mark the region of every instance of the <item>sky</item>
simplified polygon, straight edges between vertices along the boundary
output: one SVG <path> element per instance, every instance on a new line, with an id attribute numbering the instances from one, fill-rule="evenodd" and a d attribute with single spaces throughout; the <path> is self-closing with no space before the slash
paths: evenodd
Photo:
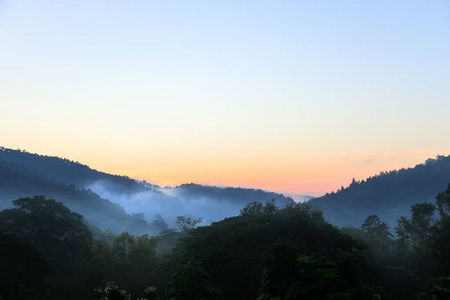
<path id="1" fill-rule="evenodd" d="M 361 180 L 383 171 L 414 166 L 435 155 L 450 155 L 450 2 L 446 0 L 409 1 L 337 1 L 333 0 L 295 1 L 119 1 L 109 0 L 45 1 L 0 0 L 0 146 L 70 159 L 108 173 L 123 175 L 165 186 L 192 182 L 212 185 L 250 187 L 288 193 L 322 194 L 346 186 L 355 178 Z"/>

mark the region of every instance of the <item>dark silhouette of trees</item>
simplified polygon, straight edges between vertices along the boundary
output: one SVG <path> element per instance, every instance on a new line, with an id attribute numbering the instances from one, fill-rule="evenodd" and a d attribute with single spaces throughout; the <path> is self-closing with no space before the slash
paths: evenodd
<path id="1" fill-rule="evenodd" d="M 366 218 L 361 228 L 364 232 L 367 237 L 372 239 L 377 238 L 382 239 L 386 239 L 394 236 L 388 231 L 389 227 L 383 222 L 380 219 L 377 215 L 371 215 Z"/>
<path id="2" fill-rule="evenodd" d="M 183 216 L 177 216 L 176 221 L 176 226 L 183 232 L 187 232 L 193 230 L 198 224 L 202 222 L 203 218 L 200 217 L 198 218 L 191 215 L 185 215 Z"/>
<path id="3" fill-rule="evenodd" d="M 296 247 L 289 245 L 277 245 L 271 249 L 267 259 L 263 262 L 265 267 L 261 277 L 261 284 L 259 300 L 281 299 L 285 300 L 306 299 L 316 300 L 347 299 L 368 299 L 377 292 L 382 289 L 378 287 L 368 285 L 371 278 L 371 269 L 369 259 L 365 251 L 358 250 L 354 249 L 348 252 L 339 252 L 337 260 L 333 261 L 316 253 L 308 255 L 301 255 Z"/>
<path id="4" fill-rule="evenodd" d="M 19 300 L 38 299 L 48 299 L 49 295 L 49 287 L 48 280 L 52 271 L 51 258 L 37 248 L 25 239 L 9 233 L 4 232 L 0 232 L 0 299 L 15 299 Z"/>
<path id="5" fill-rule="evenodd" d="M 433 204 L 426 202 L 414 204 L 411 208 L 412 213 L 411 218 L 403 217 L 400 218 L 396 232 L 399 238 L 399 245 L 402 247 L 403 251 L 413 251 L 423 254 L 429 247 L 432 242 L 433 227 L 434 223 L 433 216 L 435 211 L 435 207 Z"/>
<path id="6" fill-rule="evenodd" d="M 168 285 L 169 289 L 168 298 L 192 300 L 208 299 L 212 300 L 221 298 L 222 293 L 219 289 L 212 287 L 209 278 L 209 276 L 201 266 L 195 259 L 191 259 L 185 264 L 179 264 Z"/>
<path id="7" fill-rule="evenodd" d="M 29 241 L 37 248 L 41 250 L 53 259 L 53 268 L 54 272 L 50 280 L 51 284 L 51 299 L 60 299 L 64 297 L 67 299 L 76 299 L 78 290 L 72 286 L 75 282 L 74 278 L 78 276 L 76 265 L 80 262 L 87 258 L 92 240 L 92 236 L 87 227 L 82 221 L 82 216 L 76 213 L 72 212 L 62 204 L 51 199 L 47 200 L 44 196 L 36 196 L 32 198 L 22 198 L 12 202 L 17 208 L 3 210 L 0 214 L 0 227 L 1 229 L 19 236 Z"/>
<path id="8" fill-rule="evenodd" d="M 434 159 L 429 159 L 424 163 L 411 168 L 382 172 L 378 175 L 373 176 L 361 181 L 353 180 L 349 186 L 315 199 L 308 202 L 320 208 L 324 211 L 324 217 L 331 223 L 338 226 L 352 226 L 358 228 L 362 225 L 366 216 L 376 214 L 391 228 L 396 227 L 399 217 L 409 215 L 411 206 L 417 203 L 425 201 L 433 202 L 437 194 L 442 191 L 447 187 L 450 176 L 450 156 L 438 156 Z"/>

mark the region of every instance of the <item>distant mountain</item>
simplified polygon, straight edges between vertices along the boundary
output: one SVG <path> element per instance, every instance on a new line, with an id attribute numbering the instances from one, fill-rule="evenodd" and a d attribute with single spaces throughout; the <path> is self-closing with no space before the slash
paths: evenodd
<path id="1" fill-rule="evenodd" d="M 283 193 L 284 196 L 292 198 L 295 202 L 299 203 L 306 202 L 312 199 L 316 198 L 316 196 L 307 195 L 303 194 L 295 194 Z"/>
<path id="2" fill-rule="evenodd" d="M 191 183 L 189 184 L 184 184 L 171 188 L 171 187 L 160 189 L 163 192 L 167 192 L 183 199 L 195 201 L 205 200 L 212 201 L 227 201 L 235 203 L 243 203 L 247 204 L 254 201 L 264 202 L 264 201 L 273 199 L 281 206 L 285 204 L 293 203 L 292 198 L 284 196 L 283 194 L 265 191 L 258 189 L 240 188 L 226 187 L 208 186 Z"/>
<path id="3" fill-rule="evenodd" d="M 29 153 L 22 150 L 16 150 L 0 147 L 0 165 L 6 166 L 13 170 L 46 180 L 67 185 L 74 185 L 79 188 L 86 188 L 97 182 L 103 182 L 108 185 L 108 189 L 112 191 L 129 192 L 135 192 L 147 189 L 129 177 L 113 175 L 94 170 L 85 165 L 70 160 L 52 156 L 47 156 Z"/>
<path id="4" fill-rule="evenodd" d="M 310 200 L 309 203 L 321 207 L 324 211 L 324 217 L 331 223 L 339 226 L 348 225 L 360 227 L 368 215 L 376 214 L 391 227 L 393 233 L 398 220 L 402 216 L 406 216 L 410 215 L 410 209 L 413 204 L 425 201 L 434 202 L 438 193 L 445 190 L 450 181 L 450 156 L 437 156 L 436 159 L 428 159 L 425 163 L 417 165 L 413 168 L 396 170 L 388 172 L 382 172 L 378 175 L 366 179 L 361 181 L 353 181 L 348 187 L 327 194 L 321 197 Z"/>
<path id="5" fill-rule="evenodd" d="M 204 218 L 204 224 L 208 224 L 212 222 L 221 220 L 228 217 L 239 215 L 241 209 L 249 203 L 254 201 L 263 202 L 273 199 L 279 207 L 283 207 L 287 204 L 295 202 L 292 199 L 281 194 L 254 189 L 226 187 L 208 186 L 191 183 L 173 187 L 160 187 L 153 185 L 151 187 L 158 190 L 163 193 L 174 197 L 179 200 L 175 205 L 169 206 L 171 203 L 166 203 L 160 207 L 164 209 L 161 213 L 164 217 L 171 214 L 179 215 L 190 214 L 195 216 Z M 171 209 L 169 213 L 164 213 L 167 209 Z M 167 217 L 170 223 L 171 219 Z"/>
<path id="6" fill-rule="evenodd" d="M 78 189 L 73 185 L 68 186 L 61 183 L 50 181 L 15 170 L 0 164 L 0 209 L 8 208 L 12 208 L 12 200 L 24 197 L 31 197 L 35 195 L 43 195 L 49 199 L 54 199 L 65 204 L 71 210 L 83 215 L 90 225 L 94 225 L 103 230 L 108 229 L 116 233 L 127 231 L 132 233 L 139 234 L 147 232 L 157 232 L 157 228 L 152 228 L 143 218 L 143 216 L 136 214 L 127 214 L 123 208 L 119 205 L 102 198 L 97 194 L 90 190 L 82 189 Z"/>
<path id="7" fill-rule="evenodd" d="M 281 206 L 294 200 L 279 194 L 252 189 L 234 188 L 225 188 L 192 184 L 187 184 L 172 188 L 159 186 L 137 181 L 128 177 L 113 175 L 97 171 L 79 163 L 65 159 L 29 153 L 25 151 L 9 149 L 0 147 L 0 209 L 11 206 L 11 201 L 20 197 L 42 195 L 62 202 L 71 209 L 85 216 L 86 220 L 102 229 L 109 229 L 116 232 L 127 231 L 135 233 L 146 231 L 155 231 L 154 225 L 161 224 L 161 216 L 170 224 L 174 223 L 176 216 L 189 214 L 199 217 L 203 217 L 206 222 L 216 221 L 239 214 L 240 209 L 250 202 L 274 199 Z"/>

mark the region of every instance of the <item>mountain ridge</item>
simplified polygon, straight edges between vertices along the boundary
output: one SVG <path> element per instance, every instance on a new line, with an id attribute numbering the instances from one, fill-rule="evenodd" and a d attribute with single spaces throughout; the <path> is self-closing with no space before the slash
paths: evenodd
<path id="1" fill-rule="evenodd" d="M 171 188 L 164 188 L 135 180 L 125 176 L 114 175 L 95 170 L 86 165 L 63 158 L 29 153 L 24 150 L 16 150 L 0 147 L 0 208 L 9 208 L 13 199 L 20 197 L 30 197 L 36 194 L 47 196 L 62 202 L 73 210 L 85 216 L 89 222 L 103 229 L 110 229 L 105 217 L 99 218 L 106 222 L 100 222 L 98 217 L 105 214 L 101 211 L 117 210 L 111 218 L 120 220 L 124 223 L 138 224 L 140 234 L 146 227 L 145 223 L 153 223 L 151 217 L 155 216 L 156 220 L 160 220 L 161 216 L 171 222 L 176 221 L 176 216 L 190 214 L 202 217 L 209 222 L 217 221 L 227 217 L 238 215 L 240 210 L 248 203 L 254 201 L 265 201 L 273 198 L 281 206 L 287 203 L 293 203 L 292 199 L 276 193 L 252 189 L 211 187 L 194 184 L 186 184 Z M 103 208 L 92 211 L 82 205 L 89 207 L 97 205 Z M 126 226 L 119 225 L 116 230 L 132 230 Z"/>
<path id="2" fill-rule="evenodd" d="M 381 172 L 379 174 L 360 181 L 353 180 L 348 187 L 339 190 L 311 200 L 308 202 L 323 209 L 325 218 L 331 223 L 340 226 L 347 225 L 359 228 L 368 215 L 376 214 L 393 229 L 397 224 L 399 217 L 410 215 L 410 207 L 416 203 L 425 201 L 433 202 L 438 193 L 444 190 L 450 182 L 450 156 L 437 155 L 435 159 L 428 159 L 423 163 L 413 167 Z"/>

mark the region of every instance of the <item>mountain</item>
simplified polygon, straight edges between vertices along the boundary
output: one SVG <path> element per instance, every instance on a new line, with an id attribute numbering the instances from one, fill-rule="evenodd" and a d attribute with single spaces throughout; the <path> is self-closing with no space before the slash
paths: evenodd
<path id="1" fill-rule="evenodd" d="M 134 234 L 142 234 L 147 232 L 156 233 L 161 229 L 156 228 L 143 219 L 143 216 L 139 214 L 127 214 L 123 207 L 108 200 L 101 197 L 89 189 L 78 188 L 74 185 L 67 185 L 44 179 L 27 173 L 24 170 L 12 169 L 4 164 L 0 160 L 0 209 L 8 208 L 12 208 L 12 200 L 25 197 L 31 197 L 35 195 L 44 195 L 49 199 L 55 199 L 65 205 L 72 210 L 82 215 L 89 224 L 94 225 L 103 230 L 108 229 L 116 233 L 127 231 Z"/>
<path id="2" fill-rule="evenodd" d="M 288 204 L 293 202 L 292 199 L 281 194 L 272 192 L 264 191 L 260 189 L 239 188 L 227 187 L 208 186 L 191 183 L 189 184 L 184 184 L 172 188 L 168 187 L 159 190 L 163 192 L 173 194 L 180 198 L 193 201 L 197 200 L 220 201 L 227 201 L 237 203 L 246 203 L 257 201 L 261 202 L 262 201 L 274 199 L 278 204 Z"/>
<path id="3" fill-rule="evenodd" d="M 307 195 L 303 194 L 295 194 L 283 193 L 286 197 L 290 197 L 291 198 L 296 202 L 298 203 L 307 202 L 312 199 L 316 198 L 316 196 Z"/>
<path id="4" fill-rule="evenodd" d="M 108 174 L 94 170 L 85 165 L 70 160 L 52 156 L 47 156 L 29 153 L 22 150 L 16 150 L 0 147 L 0 165 L 6 166 L 13 170 L 46 180 L 67 185 L 74 185 L 80 188 L 87 188 L 94 183 L 99 182 L 104 182 L 108 184 L 108 189 L 113 191 L 130 192 L 135 192 L 147 189 L 132 179 L 127 177 Z"/>
<path id="5" fill-rule="evenodd" d="M 356 227 L 360 227 L 367 216 L 375 214 L 379 216 L 382 221 L 386 222 L 393 232 L 398 220 L 402 216 L 406 216 L 410 215 L 410 208 L 414 203 L 427 201 L 433 203 L 438 193 L 445 190 L 450 181 L 450 156 L 437 156 L 436 159 L 428 159 L 422 164 L 417 165 L 413 168 L 395 170 L 387 172 L 382 172 L 378 175 L 370 177 L 365 180 L 359 181 L 354 180 L 348 187 L 327 194 L 321 197 L 310 200 L 310 203 L 323 209 L 325 218 L 331 223 L 339 226 L 348 225 Z"/>
<path id="6" fill-rule="evenodd" d="M 29 197 L 35 195 L 42 195 L 62 202 L 72 210 L 83 215 L 88 222 L 102 229 L 109 229 L 115 232 L 129 231 L 135 233 L 141 233 L 147 231 L 158 232 L 161 228 L 155 225 L 167 225 L 164 220 L 173 225 L 177 216 L 190 214 L 204 219 L 206 224 L 239 214 L 240 209 L 252 201 L 264 201 L 274 199 L 281 206 L 287 203 L 293 203 L 292 199 L 279 194 L 251 189 L 214 187 L 194 184 L 187 184 L 176 187 L 161 187 L 144 182 L 140 182 L 128 177 L 109 174 L 92 169 L 85 165 L 66 159 L 29 153 L 22 150 L 16 150 L 0 147 L 0 209 L 10 207 L 11 201 L 20 197 Z"/>

